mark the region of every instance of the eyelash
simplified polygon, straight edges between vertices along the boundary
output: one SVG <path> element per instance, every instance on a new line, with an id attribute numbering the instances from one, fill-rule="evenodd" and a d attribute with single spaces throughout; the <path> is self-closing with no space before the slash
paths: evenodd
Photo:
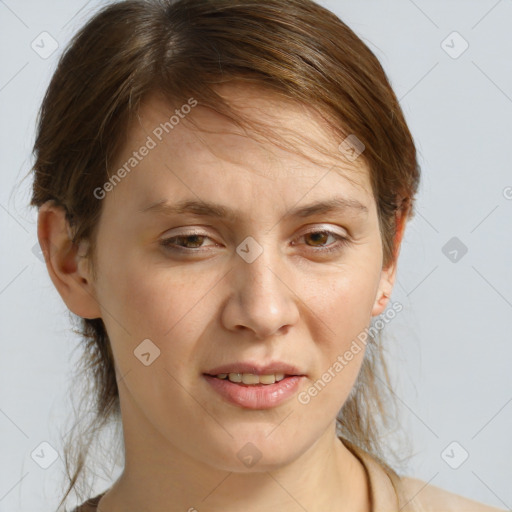
<path id="1" fill-rule="evenodd" d="M 350 243 L 349 239 L 335 232 L 328 230 L 318 230 L 305 233 L 300 238 L 308 235 L 317 234 L 324 234 L 331 235 L 337 239 L 337 243 L 330 244 L 327 248 L 317 248 L 309 246 L 314 252 L 327 254 L 341 251 L 344 247 Z M 186 248 L 180 247 L 172 243 L 173 240 L 180 239 L 185 239 L 195 237 L 211 238 L 208 236 L 199 232 L 193 232 L 179 235 L 163 239 L 160 241 L 160 245 L 172 252 L 179 252 L 192 254 L 200 251 L 202 248 Z"/>

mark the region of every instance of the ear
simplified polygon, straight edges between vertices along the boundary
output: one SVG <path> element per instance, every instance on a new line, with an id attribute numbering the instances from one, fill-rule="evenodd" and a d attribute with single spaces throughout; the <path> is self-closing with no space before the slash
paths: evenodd
<path id="1" fill-rule="evenodd" d="M 73 244 L 70 228 L 65 216 L 65 210 L 57 205 L 52 201 L 48 201 L 39 208 L 37 233 L 40 246 L 44 255 L 48 272 L 53 283 L 70 311 L 81 317 L 91 319 L 101 317 L 101 311 L 96 298 L 87 260 L 83 256 L 88 243 L 83 241 L 79 245 Z"/>
<path id="2" fill-rule="evenodd" d="M 406 223 L 406 216 L 403 212 L 397 219 L 397 228 L 393 244 L 393 251 L 394 255 L 391 264 L 389 265 L 381 271 L 381 276 L 375 301 L 372 311 L 372 316 L 378 316 L 385 310 L 390 298 L 394 284 L 396 275 L 397 264 Z"/>

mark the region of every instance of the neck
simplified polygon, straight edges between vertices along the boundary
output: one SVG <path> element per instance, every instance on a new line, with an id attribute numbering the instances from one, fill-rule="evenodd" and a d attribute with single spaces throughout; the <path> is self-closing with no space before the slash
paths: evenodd
<path id="1" fill-rule="evenodd" d="M 336 436 L 335 423 L 324 431 L 322 436 L 304 452 L 290 462 L 278 466 L 257 470 L 258 464 L 246 472 L 235 472 L 216 467 L 214 463 L 205 462 L 181 450 L 179 445 L 162 436 L 135 407 L 127 407 L 122 406 L 125 451 L 125 466 L 122 475 L 100 501 L 98 509 L 113 512 L 125 510 L 143 510 L 175 512 L 208 510 L 212 512 L 254 512 L 264 510 L 268 512 L 295 512 L 301 510 L 312 512 L 341 509 L 362 512 L 370 512 L 369 488 L 364 468 L 359 461 Z"/>

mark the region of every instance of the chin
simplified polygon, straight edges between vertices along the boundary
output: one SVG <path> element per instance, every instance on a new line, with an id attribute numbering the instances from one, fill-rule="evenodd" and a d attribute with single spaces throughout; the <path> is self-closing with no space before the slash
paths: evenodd
<path id="1" fill-rule="evenodd" d="M 262 434 L 260 430 L 252 435 L 234 436 L 225 447 L 225 442 L 216 449 L 211 450 L 212 455 L 208 462 L 215 461 L 215 467 L 227 471 L 239 473 L 256 473 L 268 471 L 274 471 L 295 461 L 307 448 L 302 449 L 297 443 L 297 439 L 291 436 L 287 437 L 290 442 L 286 443 L 280 438 L 272 439 Z M 266 429 L 265 432 L 272 432 L 272 429 Z"/>

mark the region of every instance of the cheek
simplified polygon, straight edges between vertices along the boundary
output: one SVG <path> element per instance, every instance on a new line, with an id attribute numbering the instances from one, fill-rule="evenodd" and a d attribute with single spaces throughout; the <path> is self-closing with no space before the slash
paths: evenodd
<path id="1" fill-rule="evenodd" d="M 329 415 L 336 415 L 348 396 L 357 378 L 365 353 L 367 337 L 366 333 L 371 321 L 371 311 L 373 306 L 380 273 L 376 261 L 375 265 L 347 265 L 328 276 L 313 276 L 303 285 L 304 301 L 314 314 L 305 314 L 311 323 L 308 328 L 317 349 L 318 363 L 315 367 L 311 385 L 303 396 L 304 401 L 320 414 L 323 410 Z M 306 292 L 313 289 L 316 293 Z"/>
<path id="2" fill-rule="evenodd" d="M 156 265 L 146 268 L 135 262 L 124 261 L 122 265 L 115 266 L 102 282 L 104 309 L 112 313 L 103 316 L 111 341 L 116 364 L 131 397 L 149 414 L 155 414 L 155 422 L 163 404 L 175 403 L 173 423 L 193 405 L 188 394 L 183 392 L 182 385 L 188 388 L 194 379 L 198 362 L 197 341 L 203 335 L 212 314 L 208 300 L 208 292 L 218 278 L 194 275 L 194 280 L 181 269 L 171 269 Z M 144 365 L 143 353 L 149 353 L 150 364 Z"/>
<path id="3" fill-rule="evenodd" d="M 370 313 L 373 302 L 373 297 L 368 290 L 373 290 L 373 286 L 348 277 L 334 282 L 321 294 L 316 293 L 309 303 L 315 314 L 309 316 L 314 319 L 309 329 L 315 346 L 315 360 L 308 385 L 297 398 L 300 404 L 298 412 L 302 415 L 301 420 L 307 422 L 314 418 L 320 422 L 322 417 L 327 424 L 335 418 L 348 397 L 356 381 L 364 358 L 366 346 L 366 337 L 362 336 L 370 323 Z"/>
<path id="4" fill-rule="evenodd" d="M 153 335 L 160 338 L 178 323 L 194 312 L 194 305 L 200 305 L 201 300 L 212 286 L 212 276 L 206 272 L 200 273 L 195 271 L 193 276 L 185 265 L 173 266 L 160 259 L 152 261 L 147 256 L 132 249 L 130 258 L 119 258 L 120 263 L 105 270 L 101 278 L 100 300 L 123 318 L 124 322 L 131 326 L 131 330 L 146 336 Z"/>
<path id="5" fill-rule="evenodd" d="M 205 310 L 208 306 L 208 293 L 215 283 L 215 276 L 194 274 L 193 279 L 184 268 L 171 268 L 155 263 L 144 265 L 142 258 L 116 259 L 120 264 L 104 266 L 99 278 L 98 297 L 104 313 L 103 318 L 110 337 L 115 357 L 122 371 L 127 371 L 139 362 L 134 358 L 134 350 L 146 339 L 150 339 L 160 350 L 159 362 L 173 370 L 173 360 L 184 362 L 190 359 L 194 348 L 193 340 L 199 339 L 212 313 Z"/>
<path id="6" fill-rule="evenodd" d="M 307 281 L 302 286 L 302 299 L 308 308 L 314 313 L 313 321 L 325 327 L 320 331 L 337 346 L 351 340 L 369 325 L 379 277 L 375 270 L 368 268 L 348 267 L 335 271 L 326 276 L 309 276 Z M 318 333 L 318 328 L 311 333 Z"/>

